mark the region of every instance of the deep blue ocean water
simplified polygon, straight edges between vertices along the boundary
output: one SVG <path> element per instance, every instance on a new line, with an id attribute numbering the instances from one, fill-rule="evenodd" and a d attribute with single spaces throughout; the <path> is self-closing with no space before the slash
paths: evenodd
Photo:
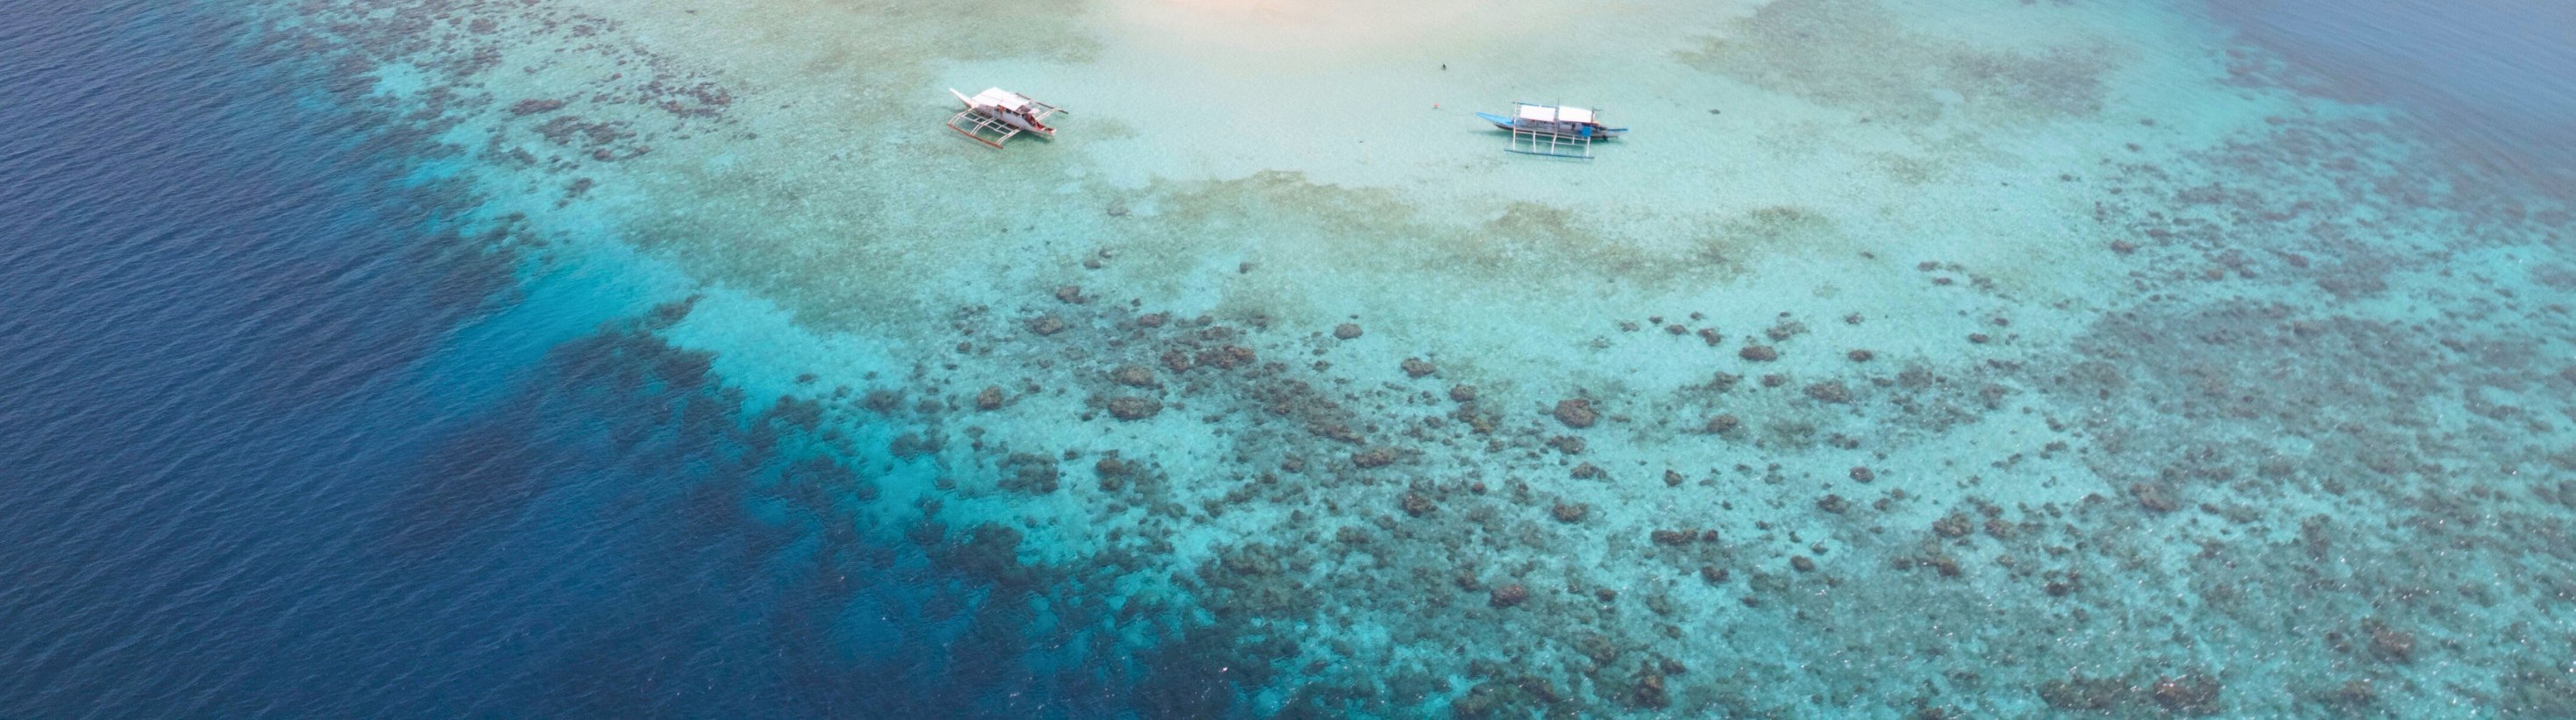
<path id="1" fill-rule="evenodd" d="M 919 608 L 994 592 L 929 569 L 905 548 L 851 548 L 751 514 L 776 453 L 736 417 L 740 401 L 705 381 L 703 361 L 629 331 L 657 301 L 636 288 L 569 269 L 522 286 L 516 259 L 455 235 L 462 199 L 419 177 L 417 161 L 361 113 L 317 100 L 318 70 L 244 44 L 245 29 L 193 8 L 133 1 L 20 3 L 0 18 L 0 717 L 680 715 L 717 716 L 962 714 L 1041 706 L 1077 713 L 1138 700 L 1105 691 L 1076 672 L 984 664 L 1020 654 L 1025 621 Z M 2509 61 L 2407 45 L 2408 62 L 2364 70 L 2423 84 L 2386 93 L 2414 102 L 2460 102 L 2452 71 L 2499 61 L 2548 78 L 2566 45 L 2534 40 L 2542 50 Z M 2287 11 L 2261 16 L 2281 44 L 2310 43 L 2320 56 L 2391 44 L 2366 22 L 2339 36 Z M 2567 98 L 2506 90 L 2494 134 L 2544 132 Z"/>
<path id="2" fill-rule="evenodd" d="M 2250 2 L 2211 2 L 2209 7 L 2250 41 L 2284 56 L 2328 80 L 2330 93 L 2360 102 L 2387 103 L 2404 109 L 2412 129 L 2465 150 L 2466 155 L 2544 180 L 2562 191 L 2576 193 L 2576 81 L 2576 4 L 2511 0 L 2433 3 L 2404 0 L 2259 0 Z"/>
<path id="3" fill-rule="evenodd" d="M 460 199 L 421 179 L 418 162 L 371 117 L 328 104 L 319 71 L 248 43 L 248 28 L 181 5 L 129 1 L 19 3 L 0 25 L 0 421 L 0 717 L 609 715 L 778 716 L 946 712 L 1026 679 L 952 680 L 941 650 L 901 644 L 958 628 L 915 623 L 885 633 L 868 595 L 892 584 L 941 588 L 936 573 L 904 574 L 895 555 L 835 560 L 800 544 L 792 527 L 748 517 L 745 483 L 761 472 L 745 450 L 736 399 L 696 382 L 704 363 L 617 330 L 647 310 L 635 289 L 569 268 L 521 286 L 516 258 L 456 236 Z"/>

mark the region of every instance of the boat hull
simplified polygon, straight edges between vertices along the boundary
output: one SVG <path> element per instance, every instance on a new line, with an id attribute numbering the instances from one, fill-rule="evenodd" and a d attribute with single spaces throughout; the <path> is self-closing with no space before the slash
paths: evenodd
<path id="1" fill-rule="evenodd" d="M 1492 124 L 1499 129 L 1508 131 L 1517 130 L 1527 130 L 1535 132 L 1547 132 L 1571 135 L 1576 133 L 1572 127 L 1557 128 L 1548 126 L 1557 124 L 1549 123 L 1534 123 L 1529 126 L 1519 125 L 1515 118 L 1490 113 L 1476 112 L 1478 117 Z M 1629 128 L 1609 128 L 1596 126 L 1592 134 L 1594 139 L 1614 139 L 1625 133 Z"/>

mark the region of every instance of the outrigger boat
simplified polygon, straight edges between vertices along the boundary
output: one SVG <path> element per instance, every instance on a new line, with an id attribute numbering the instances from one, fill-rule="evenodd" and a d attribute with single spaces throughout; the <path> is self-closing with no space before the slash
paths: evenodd
<path id="1" fill-rule="evenodd" d="M 1477 116 L 1512 134 L 1512 142 L 1507 151 L 1519 153 L 1559 157 L 1590 158 L 1589 148 L 1592 141 L 1619 138 L 1629 128 L 1613 128 L 1600 123 L 1594 110 L 1583 108 L 1542 105 L 1516 102 L 1517 110 L 1513 117 L 1480 112 Z"/>
<path id="2" fill-rule="evenodd" d="M 1043 121 L 1054 113 L 1063 112 L 1060 108 L 1033 100 L 1021 94 L 996 88 L 987 89 L 971 97 L 952 89 L 951 93 L 965 105 L 965 109 L 946 122 L 949 128 L 961 134 L 995 148 L 1003 148 L 1003 143 L 1025 131 L 1052 139 L 1057 131 Z"/>

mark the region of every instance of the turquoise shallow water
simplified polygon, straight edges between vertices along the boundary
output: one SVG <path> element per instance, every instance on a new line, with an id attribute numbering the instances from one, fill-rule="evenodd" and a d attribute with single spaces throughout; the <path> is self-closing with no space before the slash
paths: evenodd
<path id="1" fill-rule="evenodd" d="M 1826 0 L 1570 8 L 1554 2 L 962 4 L 344 1 L 44 8 L 0 23 L 5 236 L 0 382 L 0 570 L 0 715 L 1395 717 L 2567 716 L 2575 713 L 2575 356 L 2568 19 L 2550 8 L 1873 2 Z M 1518 99 L 1592 103 L 1637 131 L 1583 164 L 1514 159 L 1466 113 Z M 944 89 L 1000 84 L 1069 106 L 1061 138 L 989 150 L 944 134 Z"/>

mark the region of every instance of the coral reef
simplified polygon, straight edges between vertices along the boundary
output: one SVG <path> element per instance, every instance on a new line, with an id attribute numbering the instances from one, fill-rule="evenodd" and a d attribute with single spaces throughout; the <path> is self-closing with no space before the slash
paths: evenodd
<path id="1" fill-rule="evenodd" d="M 604 387 L 697 393 L 640 411 L 739 440 L 763 481 L 745 503 L 837 554 L 895 553 L 991 597 L 948 601 L 985 642 L 1049 648 L 1101 668 L 1118 702 L 1177 717 L 1275 714 L 1494 717 L 2405 715 L 2459 703 L 2532 718 L 2569 715 L 2567 577 L 2576 565 L 2576 362 L 2569 361 L 2567 211 L 2558 203 L 2414 144 L 2392 124 L 2266 94 L 2270 116 L 2210 144 L 2175 127 L 2104 117 L 2127 45 L 2108 40 L 1979 47 L 1907 26 L 1892 8 L 1855 0 L 1782 0 L 1727 25 L 1678 62 L 1797 101 L 1834 122 L 1898 126 L 1885 144 L 1939 146 L 1941 161 L 1887 161 L 1894 183 L 1967 172 L 2077 211 L 2006 251 L 1892 236 L 1861 213 L 1758 203 L 1689 222 L 1707 232 L 1669 247 L 1587 232 L 1577 211 L 1518 200 L 1458 226 L 1427 218 L 1397 194 L 1284 172 L 1114 191 L 1070 182 L 1066 201 L 1113 230 L 1082 238 L 1046 199 L 936 229 L 939 238 L 1012 236 L 987 264 L 965 264 L 878 236 L 911 211 L 709 168 L 675 183 L 746 202 L 750 214 L 638 222 L 633 241 L 735 299 L 716 321 L 679 302 L 562 352 Z M 317 2 L 299 43 L 353 53 L 341 99 L 381 107 L 409 146 L 542 176 L 548 202 L 602 203 L 643 180 L 623 173 L 707 142 L 757 143 L 744 118 L 805 99 L 617 42 L 619 24 L 547 3 Z M 1478 290 L 1592 288 L 1556 294 L 1590 325 L 1566 338 L 1551 325 L 1348 306 L 1280 280 L 1362 272 L 1291 253 L 1196 242 L 1244 226 L 1337 243 L 1314 257 L 1418 235 L 1447 277 Z M 897 29 L 888 45 L 814 63 L 926 83 L 925 65 L 975 46 L 1079 57 L 1070 8 L 1018 2 L 1037 19 L 1025 38 L 943 10 L 835 9 Z M 763 303 L 820 340 L 772 382 L 758 353 L 682 349 L 721 345 Z M 1810 248 L 1875 252 L 1788 294 L 1737 293 Z M 965 276 L 1009 292 L 952 309 L 882 285 L 931 286 Z M 442 78 L 399 108 L 368 90 L 399 63 Z M 2105 134 L 2115 120 L 2124 140 L 2015 155 L 2001 137 Z M 1098 170 L 1054 145 L 1010 156 L 1050 178 Z M 507 80 L 525 71 L 582 75 L 581 92 L 519 92 Z M 833 222 L 769 227 L 759 213 L 830 205 Z M 2274 94 L 2275 67 L 2229 79 L 2233 91 Z M 519 219 L 490 246 L 538 245 Z M 823 368 L 814 358 L 886 354 Z"/>

